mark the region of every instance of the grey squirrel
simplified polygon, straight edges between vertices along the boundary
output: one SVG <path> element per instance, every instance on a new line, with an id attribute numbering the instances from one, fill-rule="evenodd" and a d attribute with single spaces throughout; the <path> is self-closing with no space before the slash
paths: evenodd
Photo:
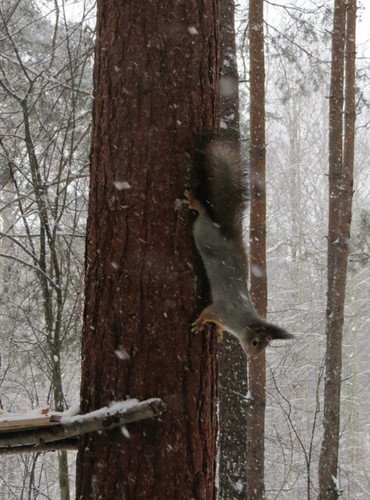
<path id="1" fill-rule="evenodd" d="M 254 356 L 263 351 L 272 339 L 289 339 L 294 337 L 281 328 L 267 322 L 260 317 L 251 302 L 248 290 L 248 260 L 243 238 L 242 220 L 246 199 L 246 191 L 240 165 L 239 151 L 234 141 L 220 137 L 209 140 L 199 149 L 196 163 L 198 183 L 194 192 L 186 191 L 184 202 L 192 209 L 199 213 L 193 227 L 193 233 L 196 246 L 202 258 L 210 284 L 212 303 L 203 310 L 192 326 L 192 332 L 200 333 L 207 322 L 216 324 L 218 338 L 222 338 L 223 331 L 227 331 L 238 338 L 243 348 L 248 355 Z"/>

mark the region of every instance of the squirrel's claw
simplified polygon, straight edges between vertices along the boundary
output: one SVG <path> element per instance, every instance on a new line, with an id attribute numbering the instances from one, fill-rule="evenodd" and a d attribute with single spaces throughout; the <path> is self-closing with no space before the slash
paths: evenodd
<path id="1" fill-rule="evenodd" d="M 217 338 L 217 342 L 219 343 L 221 342 L 223 338 L 223 334 L 224 332 L 221 328 L 217 328 L 216 333 Z"/>
<path id="2" fill-rule="evenodd" d="M 184 190 L 184 197 L 183 202 L 188 205 L 190 205 L 191 201 L 191 199 L 194 197 L 190 194 L 192 193 L 188 190 Z"/>
<path id="3" fill-rule="evenodd" d="M 197 334 L 201 333 L 204 327 L 204 323 L 200 321 L 199 322 L 199 318 L 193 322 L 192 325 L 191 332 L 195 334 Z"/>

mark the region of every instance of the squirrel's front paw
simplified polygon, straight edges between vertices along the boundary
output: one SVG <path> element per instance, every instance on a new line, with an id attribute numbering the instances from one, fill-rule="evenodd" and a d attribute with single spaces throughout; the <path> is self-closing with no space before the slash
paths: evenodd
<path id="1" fill-rule="evenodd" d="M 196 333 L 201 333 L 206 323 L 212 323 L 216 325 L 216 329 L 214 331 L 217 335 L 218 342 L 222 339 L 222 337 L 224 328 L 222 323 L 218 316 L 215 313 L 213 304 L 211 304 L 201 312 L 199 316 L 192 324 L 191 332 Z"/>
<path id="2" fill-rule="evenodd" d="M 192 327 L 191 329 L 192 333 L 197 334 L 201 333 L 207 323 L 212 323 L 214 322 L 212 321 L 204 321 L 204 319 L 200 317 L 192 323 Z M 221 342 L 223 337 L 223 329 L 216 323 L 214 323 L 216 327 L 215 331 L 217 339 L 217 342 Z"/>

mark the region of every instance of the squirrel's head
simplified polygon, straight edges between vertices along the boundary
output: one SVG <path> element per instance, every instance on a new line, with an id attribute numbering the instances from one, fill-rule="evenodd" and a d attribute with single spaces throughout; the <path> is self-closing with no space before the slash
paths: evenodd
<path id="1" fill-rule="evenodd" d="M 256 356 L 262 352 L 269 344 L 273 340 L 281 339 L 282 340 L 292 339 L 294 336 L 281 328 L 261 320 L 261 321 L 255 323 L 247 326 L 241 339 L 241 343 L 243 348 L 249 356 Z"/>

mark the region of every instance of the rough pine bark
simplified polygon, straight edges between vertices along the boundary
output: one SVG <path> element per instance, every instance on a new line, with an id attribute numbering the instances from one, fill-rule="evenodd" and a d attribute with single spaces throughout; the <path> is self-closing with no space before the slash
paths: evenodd
<path id="1" fill-rule="evenodd" d="M 265 139 L 265 92 L 263 8 L 263 0 L 249 0 L 250 70 L 250 187 L 250 254 L 251 286 L 250 291 L 252 300 L 261 317 L 266 317 L 267 309 L 266 239 L 266 210 L 265 165 L 266 150 Z M 249 376 L 248 380 L 250 396 L 247 412 L 247 493 L 248 499 L 263 499 L 265 490 L 264 481 L 264 448 L 265 408 L 266 404 L 265 387 L 266 374 L 265 367 L 265 352 L 249 360 Z"/>
<path id="2" fill-rule="evenodd" d="M 356 1 L 335 0 L 334 21 L 332 40 L 332 56 L 329 119 L 329 216 L 328 239 L 328 278 L 326 321 L 326 369 L 324 393 L 324 432 L 319 463 L 319 499 L 337 499 L 341 493 L 338 478 L 338 466 L 340 419 L 340 407 L 342 356 L 342 343 L 346 282 L 350 232 L 352 196 L 353 192 L 354 139 L 355 111 L 355 47 Z M 343 108 L 345 112 L 345 117 L 343 122 Z M 346 20 L 346 5 L 348 10 Z"/>
<path id="3" fill-rule="evenodd" d="M 242 349 L 238 340 L 231 335 L 225 334 L 220 347 L 219 370 L 219 435 L 218 439 L 219 469 L 219 498 L 225 500 L 246 498 L 246 406 L 243 398 L 247 393 L 247 365 L 245 353 Z M 220 84 L 221 100 L 221 126 L 227 129 L 228 135 L 240 144 L 239 111 L 239 94 L 238 87 L 239 81 L 237 65 L 234 13 L 235 9 L 234 0 L 222 0 L 220 4 L 221 10 L 221 48 L 220 52 L 221 60 L 221 80 Z"/>
<path id="4" fill-rule="evenodd" d="M 216 339 L 208 334 L 195 336 L 190 333 L 190 324 L 196 314 L 201 289 L 194 273 L 200 266 L 195 253 L 191 230 L 192 215 L 182 204 L 181 199 L 189 177 L 189 158 L 201 133 L 215 130 L 219 123 L 218 2 L 213 0 L 128 1 L 98 0 L 94 79 L 94 95 L 90 193 L 86 259 L 86 298 L 84 315 L 81 402 L 83 413 L 106 405 L 115 400 L 161 398 L 168 407 L 161 419 L 129 425 L 129 439 L 120 430 L 85 436 L 80 442 L 77 463 L 77 498 L 82 499 L 210 499 L 215 498 L 215 480 L 217 372 Z"/>

